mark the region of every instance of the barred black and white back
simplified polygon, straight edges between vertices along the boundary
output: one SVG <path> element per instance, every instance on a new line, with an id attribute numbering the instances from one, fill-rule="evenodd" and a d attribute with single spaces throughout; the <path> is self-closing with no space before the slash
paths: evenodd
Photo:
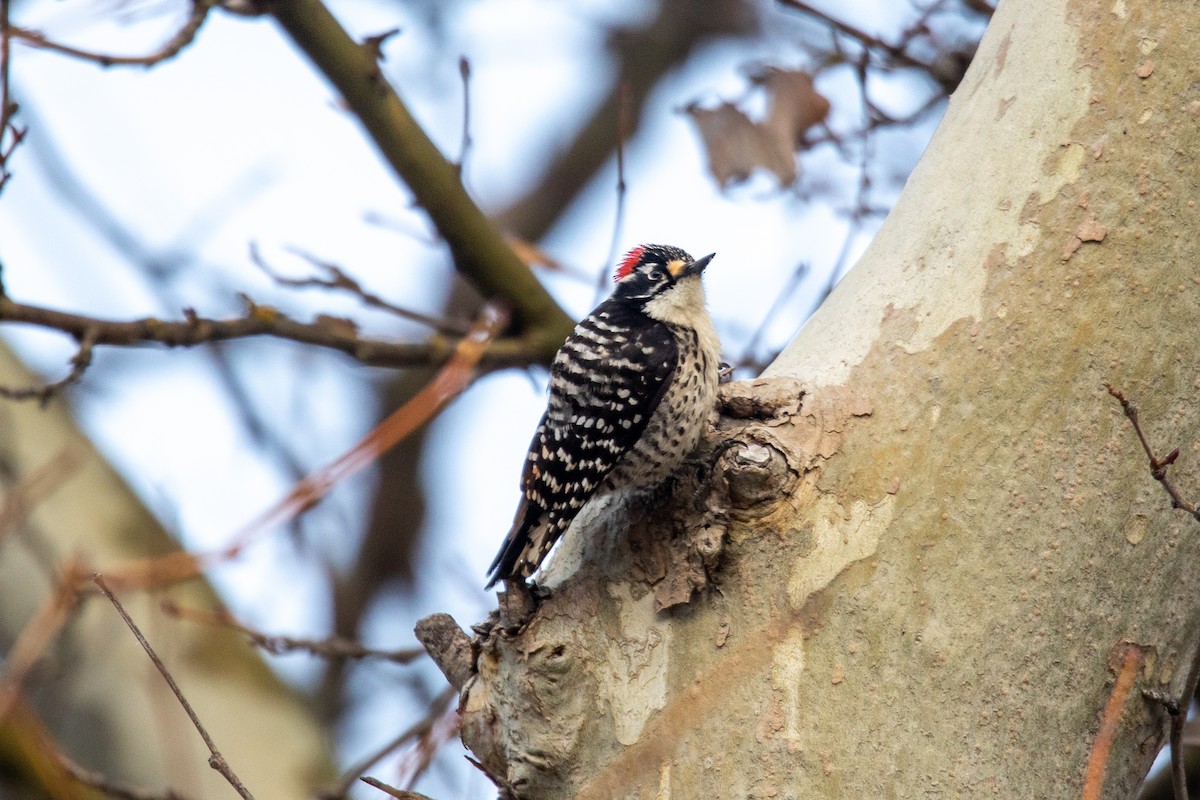
<path id="1" fill-rule="evenodd" d="M 715 403 L 720 346 L 705 305 L 701 276 L 712 255 L 696 261 L 679 248 L 647 244 L 630 252 L 618 267 L 615 293 L 576 326 L 551 365 L 549 404 L 531 444 L 521 482 L 523 496 L 505 543 L 491 566 L 489 587 L 501 579 L 523 579 L 532 575 L 587 502 L 600 494 L 661 483 L 695 447 Z"/>

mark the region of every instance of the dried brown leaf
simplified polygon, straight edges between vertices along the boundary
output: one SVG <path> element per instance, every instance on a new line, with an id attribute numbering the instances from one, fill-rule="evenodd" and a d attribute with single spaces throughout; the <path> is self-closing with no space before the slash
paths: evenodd
<path id="1" fill-rule="evenodd" d="M 707 109 L 693 104 L 685 109 L 697 128 L 707 152 L 710 172 L 723 189 L 746 180 L 756 168 L 763 167 L 779 176 L 781 184 L 790 183 L 795 177 L 794 161 L 789 153 L 787 158 L 791 171 L 791 178 L 787 178 L 787 169 L 780 170 L 779 160 L 764 137 L 762 129 L 733 104 L 725 102 L 713 109 Z"/>
<path id="2" fill-rule="evenodd" d="M 775 175 L 781 187 L 791 186 L 800 174 L 794 153 L 802 147 L 807 131 L 826 117 L 830 108 L 829 101 L 815 90 L 811 76 L 801 71 L 766 68 L 751 77 L 752 82 L 763 87 L 770 96 L 768 114 L 762 122 L 755 122 L 733 103 L 724 102 L 712 110 L 693 104 L 684 109 L 697 127 L 707 152 L 710 172 L 722 188 L 746 180 L 755 169 L 761 168 Z"/>
<path id="3" fill-rule="evenodd" d="M 790 160 L 793 152 L 801 149 L 807 131 L 824 120 L 830 109 L 830 102 L 815 90 L 812 78 L 808 73 L 801 71 L 766 68 L 753 78 L 768 91 L 770 98 L 768 114 L 763 126 L 781 153 L 786 153 Z"/>

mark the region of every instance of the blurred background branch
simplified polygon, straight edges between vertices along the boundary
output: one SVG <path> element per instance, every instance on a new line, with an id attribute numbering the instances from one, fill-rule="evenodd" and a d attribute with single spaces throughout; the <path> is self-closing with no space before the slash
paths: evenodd
<path id="1" fill-rule="evenodd" d="M 343 100 L 368 132 L 397 176 L 410 188 L 416 201 L 430 217 L 448 248 L 458 270 L 486 296 L 503 296 L 512 303 L 517 330 L 549 359 L 572 327 L 570 319 L 505 242 L 499 230 L 487 218 L 463 188 L 456 166 L 448 161 L 421 128 L 385 78 L 378 64 L 378 47 L 354 42 L 320 0 L 299 0 L 269 5 L 271 12 L 292 39 L 340 92 Z"/>

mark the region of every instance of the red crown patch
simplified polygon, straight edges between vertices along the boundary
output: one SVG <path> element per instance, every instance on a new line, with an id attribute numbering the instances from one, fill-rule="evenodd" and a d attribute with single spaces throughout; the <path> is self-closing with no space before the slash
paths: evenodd
<path id="1" fill-rule="evenodd" d="M 646 246 L 642 245 L 634 248 L 628 252 L 617 268 L 614 274 L 614 281 L 619 282 L 629 275 L 636 267 L 645 251 Z"/>

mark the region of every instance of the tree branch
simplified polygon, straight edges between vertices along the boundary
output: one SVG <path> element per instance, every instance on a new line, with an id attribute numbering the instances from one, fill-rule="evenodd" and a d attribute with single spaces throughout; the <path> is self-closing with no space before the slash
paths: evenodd
<path id="1" fill-rule="evenodd" d="M 315 656 L 333 659 L 378 659 L 400 664 L 408 664 L 425 655 L 426 651 L 421 647 L 387 650 L 366 647 L 360 642 L 337 636 L 330 636 L 320 640 L 264 633 L 242 624 L 223 608 L 211 611 L 182 607 L 169 599 L 163 599 L 159 607 L 169 616 L 211 626 L 228 628 L 244 635 L 249 643 L 272 655 L 278 655 L 295 652 L 305 652 Z"/>
<path id="2" fill-rule="evenodd" d="M 458 269 L 487 296 L 504 296 L 513 302 L 514 321 L 532 349 L 548 360 L 569 332 L 572 322 L 464 190 L 456 167 L 447 160 L 421 128 L 381 72 L 372 49 L 354 41 L 319 0 L 296 0 L 271 4 L 268 9 L 291 38 L 341 94 L 347 106 L 359 120 L 395 173 L 412 190 L 416 203 L 424 209 L 445 240 Z"/>
<path id="3" fill-rule="evenodd" d="M 185 309 L 185 319 L 172 321 L 149 318 L 130 320 L 107 320 L 16 302 L 0 293 L 0 321 L 27 324 L 68 334 L 81 343 L 80 354 L 98 345 L 127 345 L 158 344 L 170 347 L 190 347 L 213 342 L 261 336 L 268 336 L 340 351 L 367 365 L 386 367 L 428 366 L 442 362 L 453 353 L 457 340 L 435 335 L 423 344 L 392 342 L 360 337 L 352 321 L 318 315 L 313 323 L 304 323 L 288 317 L 273 307 L 257 304 L 247 299 L 247 312 L 241 317 L 218 319 L 200 317 L 190 309 Z M 492 342 L 480 361 L 484 367 L 526 366 L 542 359 L 542 354 L 535 344 L 523 339 L 508 338 Z M 39 389 L 6 390 L 1 393 L 18 399 L 41 398 L 50 387 Z M 74 381 L 87 365 L 77 354 L 70 376 L 51 385 L 58 387 Z"/>
<path id="4" fill-rule="evenodd" d="M 214 2 L 210 0 L 193 0 L 190 14 L 184 25 L 157 50 L 143 56 L 126 56 L 98 53 L 54 42 L 39 32 L 13 26 L 11 30 L 13 37 L 31 46 L 56 52 L 72 57 L 96 63 L 103 67 L 120 66 L 137 66 L 150 67 L 176 56 L 194 40 Z"/>
<path id="5" fill-rule="evenodd" d="M 11 98 L 9 80 L 10 42 L 14 30 L 9 21 L 10 0 L 0 0 L 0 190 L 4 187 L 11 175 L 6 168 L 8 160 L 24 137 L 25 130 L 14 126 L 11 121 L 19 105 Z M 8 135 L 11 128 L 11 139 Z"/>

